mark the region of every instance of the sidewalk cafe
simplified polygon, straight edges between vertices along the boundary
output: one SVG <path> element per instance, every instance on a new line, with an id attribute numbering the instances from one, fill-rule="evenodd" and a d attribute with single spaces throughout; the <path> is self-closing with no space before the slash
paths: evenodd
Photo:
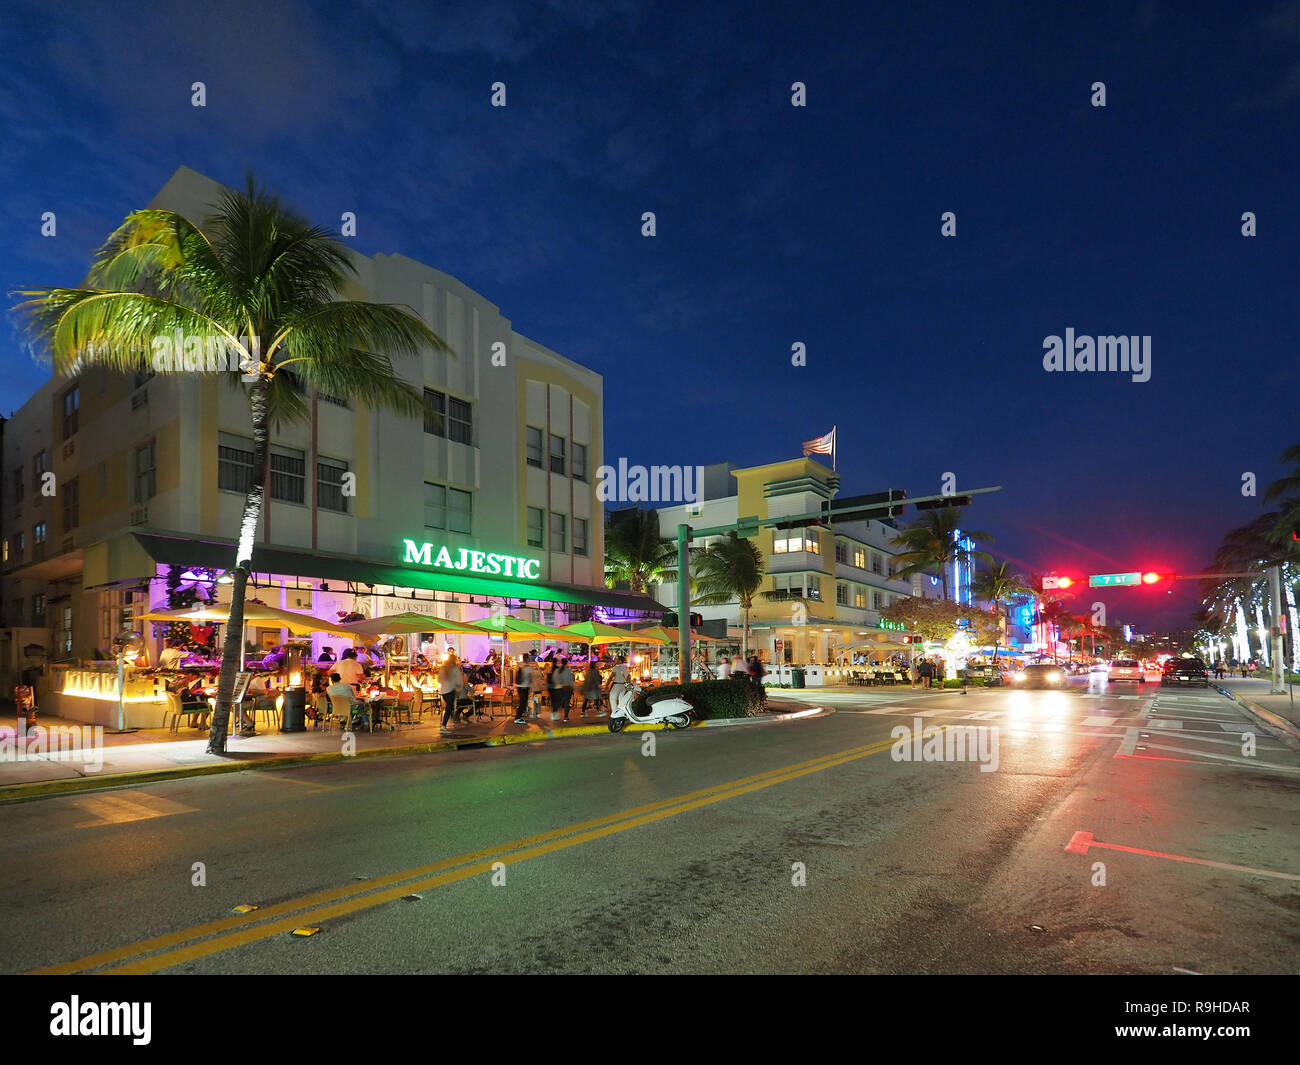
<path id="1" fill-rule="evenodd" d="M 466 570 L 451 572 L 349 556 L 256 546 L 245 600 L 241 709 L 261 726 L 281 727 L 286 703 L 305 693 L 309 718 L 329 716 L 319 697 L 342 659 L 355 660 L 366 682 L 361 696 L 380 705 L 372 720 L 393 724 L 396 717 L 415 719 L 435 702 L 437 668 L 453 653 L 473 685 L 475 710 L 507 712 L 508 689 L 524 652 L 533 652 L 548 670 L 557 657 L 602 655 L 615 637 L 607 632 L 567 631 L 565 625 L 590 624 L 593 613 L 625 624 L 611 627 L 627 643 L 632 624 L 652 622 L 663 610 L 652 598 L 603 588 L 542 582 L 537 560 L 459 550 Z M 124 709 L 132 728 L 176 728 L 178 720 L 202 728 L 201 706 L 215 694 L 229 610 L 228 568 L 234 556 L 234 544 L 131 532 L 86 549 L 83 577 L 84 595 L 100 597 L 102 647 L 49 669 L 41 695 L 43 707 L 65 719 L 117 725 Z M 481 571 L 502 557 L 511 563 L 512 580 Z M 174 607 L 178 582 L 188 606 Z"/>

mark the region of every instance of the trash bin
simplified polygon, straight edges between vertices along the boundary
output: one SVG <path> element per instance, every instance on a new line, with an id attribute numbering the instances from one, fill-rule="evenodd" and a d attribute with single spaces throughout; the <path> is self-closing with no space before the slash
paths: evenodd
<path id="1" fill-rule="evenodd" d="M 805 670 L 801 667 L 793 667 L 791 672 L 792 676 L 792 688 L 801 689 L 805 687 Z"/>
<path id="2" fill-rule="evenodd" d="M 281 709 L 282 717 L 281 732 L 306 732 L 305 718 L 307 693 L 305 687 L 291 687 L 283 689 L 283 697 Z"/>

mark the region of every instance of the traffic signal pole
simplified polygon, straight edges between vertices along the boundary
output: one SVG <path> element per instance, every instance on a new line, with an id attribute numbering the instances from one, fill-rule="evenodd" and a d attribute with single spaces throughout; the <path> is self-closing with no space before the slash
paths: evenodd
<path id="1" fill-rule="evenodd" d="M 732 524 L 696 529 L 685 523 L 679 523 L 677 531 L 678 565 L 679 679 L 682 684 L 690 681 L 690 643 L 689 544 L 694 537 L 705 537 L 735 532 L 746 537 L 754 534 L 762 528 L 828 519 L 832 522 L 837 514 L 858 513 L 865 509 L 880 509 L 890 516 L 895 506 L 901 510 L 906 505 L 959 499 L 963 497 L 1000 491 L 1001 485 L 921 497 L 881 500 L 875 507 L 865 508 L 860 502 L 850 507 L 834 508 L 761 520 L 755 517 L 742 518 Z"/>

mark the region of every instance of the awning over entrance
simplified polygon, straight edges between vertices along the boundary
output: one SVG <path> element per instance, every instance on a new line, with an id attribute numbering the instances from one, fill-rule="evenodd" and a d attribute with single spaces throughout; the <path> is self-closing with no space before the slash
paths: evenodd
<path id="1" fill-rule="evenodd" d="M 322 580 L 450 592 L 540 603 L 592 605 L 622 611 L 661 614 L 664 608 L 655 600 L 643 595 L 558 583 L 528 582 L 479 576 L 465 576 L 405 567 L 352 556 L 255 545 L 251 565 L 253 571 Z M 113 540 L 87 548 L 82 586 L 88 589 L 154 577 L 154 564 L 231 568 L 234 561 L 235 544 L 217 539 L 198 539 L 155 533 L 128 533 Z"/>

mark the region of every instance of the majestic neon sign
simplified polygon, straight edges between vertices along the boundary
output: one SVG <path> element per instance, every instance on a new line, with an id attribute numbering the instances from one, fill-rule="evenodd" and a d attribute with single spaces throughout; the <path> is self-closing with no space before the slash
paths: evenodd
<path id="1" fill-rule="evenodd" d="M 427 542 L 417 545 L 414 540 L 404 539 L 404 562 L 434 568 L 532 580 L 540 580 L 540 560 L 505 554 L 491 553 L 465 548 L 455 549 L 455 555 L 446 545 L 439 545 L 435 555 L 433 543 Z"/>

